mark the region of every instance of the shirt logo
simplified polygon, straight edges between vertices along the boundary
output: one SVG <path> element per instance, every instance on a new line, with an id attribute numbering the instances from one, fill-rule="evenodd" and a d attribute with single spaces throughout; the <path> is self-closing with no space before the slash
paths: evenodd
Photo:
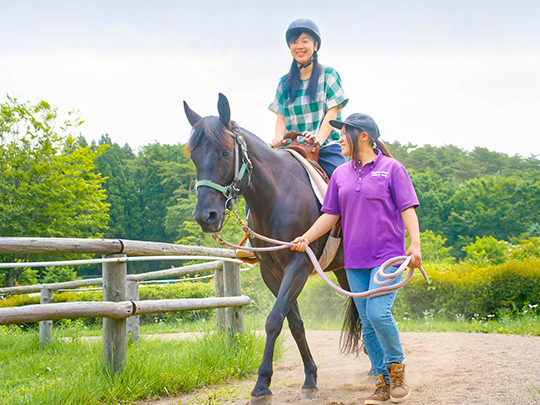
<path id="1" fill-rule="evenodd" d="M 383 177 L 387 178 L 389 172 L 387 171 L 376 171 L 371 173 L 372 177 Z"/>

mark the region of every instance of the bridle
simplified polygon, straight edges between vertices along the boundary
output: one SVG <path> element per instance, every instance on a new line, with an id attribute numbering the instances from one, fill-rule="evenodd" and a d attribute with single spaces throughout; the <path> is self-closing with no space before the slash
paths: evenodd
<path id="1" fill-rule="evenodd" d="M 227 186 L 220 185 L 210 180 L 198 180 L 195 185 L 195 190 L 198 195 L 198 187 L 210 187 L 222 193 L 226 199 L 225 208 L 228 209 L 232 209 L 240 193 L 239 184 L 247 173 L 248 179 L 248 187 L 251 181 L 252 164 L 248 156 L 247 147 L 244 137 L 241 133 L 240 129 L 235 122 L 231 122 L 232 130 L 226 130 L 227 133 L 233 138 L 235 146 L 234 169 L 234 177 L 231 183 Z"/>

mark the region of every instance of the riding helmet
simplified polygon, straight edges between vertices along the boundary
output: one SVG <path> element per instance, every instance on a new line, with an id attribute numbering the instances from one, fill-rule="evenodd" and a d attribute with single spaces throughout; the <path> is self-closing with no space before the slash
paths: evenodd
<path id="1" fill-rule="evenodd" d="M 312 36 L 313 36 L 315 40 L 318 44 L 317 50 L 319 50 L 321 46 L 321 38 L 320 31 L 318 27 L 315 22 L 310 19 L 305 18 L 301 18 L 291 22 L 286 32 L 286 41 L 288 46 L 289 41 L 292 36 L 299 31 L 306 32 Z"/>

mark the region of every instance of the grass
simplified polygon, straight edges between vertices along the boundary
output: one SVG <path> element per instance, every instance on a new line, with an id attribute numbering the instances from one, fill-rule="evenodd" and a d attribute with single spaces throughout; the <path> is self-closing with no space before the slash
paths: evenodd
<path id="1" fill-rule="evenodd" d="M 141 341 L 137 344 L 130 343 L 128 347 L 127 360 L 123 371 L 114 376 L 106 375 L 102 365 L 102 348 L 100 339 L 56 339 L 46 348 L 39 348 L 38 335 L 35 331 L 23 331 L 17 327 L 0 327 L 0 404 L 106 404 L 127 403 L 142 399 L 190 391 L 211 384 L 220 384 L 232 378 L 242 378 L 256 371 L 261 361 L 265 339 L 250 331 L 230 344 L 225 335 L 217 333 L 207 333 L 198 338 L 169 341 L 154 339 Z"/>
<path id="2" fill-rule="evenodd" d="M 26 330 L 18 326 L 0 326 L 0 405 L 15 404 L 105 404 L 132 403 L 139 400 L 191 391 L 203 387 L 204 403 L 216 404 L 229 395 L 223 383 L 232 378 L 240 379 L 256 371 L 261 361 L 265 336 L 250 332 L 230 345 L 224 335 L 213 333 L 215 319 L 193 322 L 163 322 L 158 320 L 154 323 L 141 325 L 141 336 L 181 332 L 204 332 L 199 338 L 176 340 L 143 339 L 137 344 L 130 342 L 128 346 L 127 361 L 123 372 L 111 377 L 105 373 L 102 364 L 101 325 L 86 327 L 82 320 L 65 320 L 55 324 L 53 344 L 45 348 L 39 348 L 37 330 Z M 442 332 L 497 333 L 540 336 L 540 326 L 538 308 L 532 305 L 530 310 L 514 317 L 493 317 L 482 318 L 476 315 L 469 319 L 459 315 L 452 319 L 426 311 L 422 318 L 411 319 L 407 316 L 396 316 L 400 330 L 404 332 Z M 339 330 L 341 326 L 341 317 L 319 319 L 315 316 L 306 316 L 306 329 L 319 330 Z M 264 315 L 251 314 L 244 319 L 248 330 L 264 330 Z M 539 389 L 531 385 L 530 392 L 535 398 L 540 396 Z M 278 341 L 277 356 L 283 350 L 282 341 Z M 98 339 L 82 339 L 90 336 Z"/>

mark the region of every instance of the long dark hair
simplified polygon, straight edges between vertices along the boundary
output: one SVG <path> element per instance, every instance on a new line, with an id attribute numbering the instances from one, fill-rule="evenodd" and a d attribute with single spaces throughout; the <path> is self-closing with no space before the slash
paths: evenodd
<path id="1" fill-rule="evenodd" d="M 285 97 L 288 101 L 289 105 L 295 101 L 297 97 L 297 91 L 300 85 L 300 72 L 296 60 L 293 60 L 289 73 L 288 73 L 284 82 L 284 93 Z M 312 57 L 312 61 L 313 69 L 308 83 L 307 92 L 306 90 L 310 102 L 316 101 L 317 93 L 317 87 L 322 68 L 318 61 L 318 55 L 316 50 L 315 50 Z M 296 41 L 303 32 L 300 28 L 298 31 L 293 33 L 290 38 L 289 43 Z M 315 39 L 310 35 L 308 34 L 315 43 Z"/>
<path id="2" fill-rule="evenodd" d="M 357 158 L 359 151 L 358 140 L 362 131 L 359 129 L 345 124 L 345 134 L 352 148 L 352 153 L 350 159 L 354 160 L 354 165 L 358 164 L 357 163 Z M 380 150 L 383 155 L 388 157 L 393 158 L 384 143 L 378 139 L 374 139 L 368 134 L 371 144 L 372 148 L 376 148 Z"/>

